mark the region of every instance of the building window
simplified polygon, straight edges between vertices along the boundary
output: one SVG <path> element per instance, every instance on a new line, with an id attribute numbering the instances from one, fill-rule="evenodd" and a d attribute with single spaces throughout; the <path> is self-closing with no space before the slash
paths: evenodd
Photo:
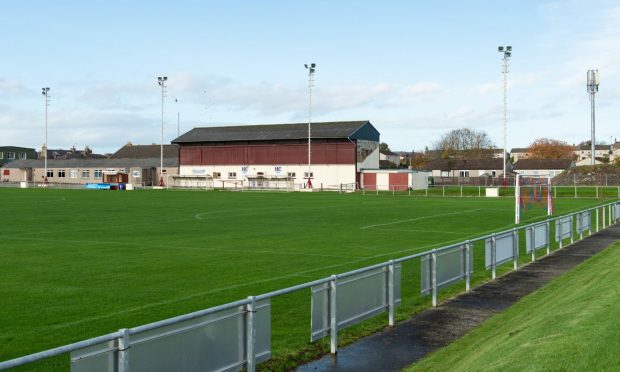
<path id="1" fill-rule="evenodd" d="M 443 171 L 442 169 L 441 173 L 441 177 L 448 177 L 450 176 L 450 172 L 448 171 Z"/>
<path id="2" fill-rule="evenodd" d="M 264 172 L 257 172 L 257 176 L 259 177 L 263 177 L 264 176 Z"/>
<path id="3" fill-rule="evenodd" d="M 460 171 L 459 173 L 460 177 L 469 177 L 469 171 Z"/>
<path id="4" fill-rule="evenodd" d="M 48 169 L 46 173 L 46 177 L 48 178 L 52 178 L 53 176 L 53 170 L 49 169 Z"/>
<path id="5" fill-rule="evenodd" d="M 221 173 L 219 172 L 213 172 L 212 177 L 214 179 L 220 179 L 221 177 Z"/>
<path id="6" fill-rule="evenodd" d="M 167 173 L 167 170 L 166 169 L 162 169 L 161 173 L 163 174 Z"/>
<path id="7" fill-rule="evenodd" d="M 304 178 L 313 178 L 313 172 L 304 172 Z"/>
<path id="8" fill-rule="evenodd" d="M 64 178 L 65 176 L 65 171 L 64 169 L 60 169 L 56 172 L 58 172 L 58 177 L 60 178 Z"/>
<path id="9" fill-rule="evenodd" d="M 19 158 L 22 159 L 27 159 L 27 154 L 25 152 L 21 152 Z"/>
<path id="10" fill-rule="evenodd" d="M 99 179 L 97 178 L 102 178 L 103 176 L 103 171 L 101 169 L 97 169 L 95 170 L 94 171 L 94 178 Z"/>
<path id="11" fill-rule="evenodd" d="M 90 174 L 89 170 L 83 169 L 82 172 L 82 178 L 90 178 Z"/>
<path id="12" fill-rule="evenodd" d="M 280 166 L 276 166 L 275 165 L 274 170 L 276 173 L 280 173 L 282 171 L 282 167 Z"/>
<path id="13" fill-rule="evenodd" d="M 492 177 L 496 177 L 496 171 L 492 171 Z"/>
<path id="14" fill-rule="evenodd" d="M 15 158 L 15 153 L 13 152 L 8 152 L 7 155 L 7 159 L 12 160 L 16 159 Z"/>
<path id="15" fill-rule="evenodd" d="M 71 169 L 70 172 L 70 178 L 75 179 L 79 178 L 78 177 L 78 170 L 76 169 Z"/>
<path id="16" fill-rule="evenodd" d="M 229 172 L 228 174 L 228 178 L 231 179 L 236 179 L 236 172 Z"/>
<path id="17" fill-rule="evenodd" d="M 4 157 L 4 153 L 2 152 L 0 152 L 0 159 L 3 159 Z"/>
<path id="18" fill-rule="evenodd" d="M 292 178 L 292 179 L 296 178 L 296 173 L 294 172 L 288 172 L 287 175 L 288 178 Z"/>

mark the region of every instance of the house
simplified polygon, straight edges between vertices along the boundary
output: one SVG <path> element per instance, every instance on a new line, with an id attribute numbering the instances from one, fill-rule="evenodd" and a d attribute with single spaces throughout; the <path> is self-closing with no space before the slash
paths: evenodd
<path id="1" fill-rule="evenodd" d="M 511 156 L 513 162 L 516 162 L 522 159 L 526 159 L 529 157 L 528 152 L 529 152 L 529 148 L 512 148 L 510 152 L 510 158 Z"/>
<path id="2" fill-rule="evenodd" d="M 397 166 L 400 165 L 401 161 L 401 156 L 398 154 L 390 151 L 386 151 L 384 152 L 380 152 L 379 156 L 379 160 L 382 161 L 386 161 L 391 163 Z"/>
<path id="3" fill-rule="evenodd" d="M 499 158 L 481 159 L 436 159 L 430 160 L 416 169 L 431 171 L 433 177 L 497 177 L 502 176 L 504 167 L 503 163 L 503 159 Z M 511 163 L 507 161 L 506 166 L 506 173 L 512 172 L 512 167 Z"/>
<path id="4" fill-rule="evenodd" d="M 361 169 L 379 169 L 379 133 L 369 121 L 348 121 L 311 123 L 311 145 L 309 150 L 308 143 L 308 123 L 276 124 L 211 127 L 194 128 L 171 142 L 179 146 L 179 175 L 190 177 L 200 175 L 213 177 L 216 187 L 237 187 L 238 184 L 261 188 L 270 188 L 280 180 L 285 180 L 298 188 L 333 187 L 343 184 L 357 184 L 359 180 Z"/>
<path id="5" fill-rule="evenodd" d="M 514 172 L 526 177 L 554 177 L 569 168 L 575 167 L 575 161 L 571 159 L 521 159 L 513 165 Z"/>
<path id="6" fill-rule="evenodd" d="M 584 165 L 590 165 L 592 156 L 591 142 L 587 142 L 583 144 L 576 146 L 574 151 L 576 158 L 578 162 L 589 159 L 590 161 Z M 595 159 L 599 159 L 601 160 L 605 159 L 609 159 L 612 152 L 612 145 L 595 145 Z"/>
<path id="7" fill-rule="evenodd" d="M 22 159 L 36 159 L 37 155 L 34 148 L 30 148 L 13 146 L 0 146 L 0 167 L 7 163 L 12 161 Z"/>
<path id="8" fill-rule="evenodd" d="M 159 185 L 162 174 L 165 182 L 168 175 L 175 175 L 178 168 L 178 147 L 174 145 L 164 145 L 163 171 L 161 167 L 160 145 L 148 145 L 144 146 L 127 144 L 109 158 L 99 156 L 93 157 L 75 154 L 67 155 L 68 152 L 60 153 L 57 159 L 47 159 L 47 171 L 44 159 L 32 159 L 16 160 L 2 167 L 3 180 L 7 182 L 27 182 L 44 183 L 46 177 L 49 184 L 72 184 L 81 185 L 89 183 L 110 182 L 118 182 L 149 186 Z M 50 150 L 47 154 L 53 154 L 54 150 Z"/>

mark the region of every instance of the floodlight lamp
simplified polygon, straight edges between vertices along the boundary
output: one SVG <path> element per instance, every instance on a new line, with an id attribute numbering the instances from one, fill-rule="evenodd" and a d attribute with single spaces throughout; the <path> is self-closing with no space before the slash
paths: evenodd
<path id="1" fill-rule="evenodd" d="M 308 68 L 308 64 L 304 64 L 304 67 L 307 68 Z"/>
<path id="2" fill-rule="evenodd" d="M 511 52 L 505 52 L 505 56 L 507 57 L 511 57 Z"/>
<path id="3" fill-rule="evenodd" d="M 499 46 L 498 48 L 498 52 L 502 52 L 504 49 L 504 47 L 503 46 Z"/>
<path id="4" fill-rule="evenodd" d="M 311 65 L 312 68 L 315 68 L 316 66 L 315 62 L 314 64 L 313 62 Z"/>
<path id="5" fill-rule="evenodd" d="M 506 46 L 506 50 L 510 52 L 511 50 L 512 52 L 512 46 Z"/>

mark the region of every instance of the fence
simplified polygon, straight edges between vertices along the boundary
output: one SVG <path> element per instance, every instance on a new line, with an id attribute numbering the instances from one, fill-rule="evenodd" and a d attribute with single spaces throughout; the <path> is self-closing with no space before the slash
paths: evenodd
<path id="1" fill-rule="evenodd" d="M 401 185 L 379 185 L 361 189 L 362 195 L 397 195 L 435 197 L 485 197 L 487 189 L 497 189 L 499 196 L 514 196 L 515 186 L 475 186 L 460 184 L 462 185 L 438 185 L 436 184 L 424 189 L 416 189 Z M 551 187 L 554 198 L 620 198 L 620 186 L 553 186 Z"/>
<path id="2" fill-rule="evenodd" d="M 12 368 L 70 352 L 71 372 L 102 370 L 125 372 L 130 371 L 206 370 L 210 371 L 246 369 L 253 372 L 257 364 L 270 358 L 272 326 L 271 313 L 271 298 L 310 289 L 311 310 L 309 335 L 312 342 L 329 336 L 331 353 L 337 353 L 339 331 L 382 313 L 388 313 L 388 325 L 395 325 L 395 309 L 404 299 L 400 292 L 417 293 L 421 296 L 430 296 L 432 306 L 437 306 L 439 290 L 465 282 L 465 291 L 470 291 L 473 275 L 488 281 L 488 270 L 494 280 L 499 273 L 510 270 L 505 264 L 511 263 L 515 271 L 528 255 L 535 261 L 537 252 L 543 249 L 549 254 L 554 244 L 561 249 L 566 241 L 574 241 L 617 222 L 620 218 L 620 201 L 603 205 L 494 233 L 340 274 L 180 316 L 129 329 L 124 329 L 98 337 L 10 360 L 0 363 L 0 369 Z M 409 280 L 416 275 L 419 280 Z"/>

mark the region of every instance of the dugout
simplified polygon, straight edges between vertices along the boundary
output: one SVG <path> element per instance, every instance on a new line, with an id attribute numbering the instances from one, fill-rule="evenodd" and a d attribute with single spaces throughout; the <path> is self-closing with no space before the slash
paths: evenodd
<path id="1" fill-rule="evenodd" d="M 361 171 L 360 180 L 360 188 L 368 190 L 402 191 L 410 189 L 415 190 L 428 188 L 428 179 L 431 175 L 431 172 L 405 169 L 370 169 Z"/>

